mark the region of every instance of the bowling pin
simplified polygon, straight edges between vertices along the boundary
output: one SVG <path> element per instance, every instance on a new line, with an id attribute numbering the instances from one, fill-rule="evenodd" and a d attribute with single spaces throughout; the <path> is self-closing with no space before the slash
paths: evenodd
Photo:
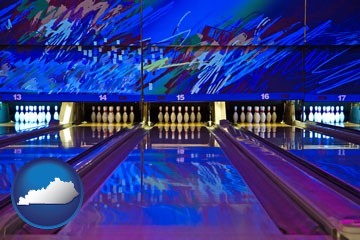
<path id="1" fill-rule="evenodd" d="M 234 124 L 237 124 L 239 116 L 238 117 L 237 106 L 234 106 L 233 120 Z"/>
<path id="2" fill-rule="evenodd" d="M 276 106 L 273 106 L 272 121 L 274 123 L 276 123 L 277 119 Z"/>
<path id="3" fill-rule="evenodd" d="M 159 106 L 158 121 L 160 123 L 164 122 L 163 121 L 163 115 L 162 110 L 162 106 Z"/>
<path id="4" fill-rule="evenodd" d="M 330 123 L 334 123 L 335 119 L 335 112 L 334 114 L 335 107 L 333 106 L 331 106 L 330 113 Z"/>
<path id="5" fill-rule="evenodd" d="M 164 122 L 167 123 L 169 122 L 169 115 L 168 110 L 168 106 L 165 106 L 165 107 Z"/>
<path id="6" fill-rule="evenodd" d="M 103 110 L 102 119 L 103 123 L 106 123 L 108 119 L 107 106 L 103 106 Z"/>
<path id="7" fill-rule="evenodd" d="M 24 107 L 24 106 L 21 105 L 20 108 L 20 110 L 19 119 L 22 124 L 25 120 Z"/>
<path id="8" fill-rule="evenodd" d="M 43 112 L 43 122 L 47 121 L 46 120 L 45 106 L 44 105 L 42 106 Z M 51 115 L 50 114 L 50 116 L 51 116 Z"/>
<path id="9" fill-rule="evenodd" d="M 15 108 L 16 110 L 14 117 L 16 123 L 18 123 L 20 120 L 19 106 L 17 104 Z"/>
<path id="10" fill-rule="evenodd" d="M 175 123 L 176 119 L 175 108 L 175 106 L 172 106 L 171 112 L 172 110 L 170 117 L 171 123 Z"/>
<path id="11" fill-rule="evenodd" d="M 123 108 L 123 114 L 122 118 L 124 123 L 127 123 L 128 117 L 127 111 L 127 107 L 125 105 Z"/>
<path id="12" fill-rule="evenodd" d="M 33 122 L 36 123 L 38 122 L 38 117 L 39 119 L 37 106 L 33 106 L 34 111 L 33 112 Z"/>
<path id="13" fill-rule="evenodd" d="M 96 120 L 95 107 L 96 106 L 92 106 L 91 120 L 93 122 L 97 121 Z"/>
<path id="14" fill-rule="evenodd" d="M 135 123 L 134 122 L 135 115 L 134 114 L 133 110 L 133 106 L 130 106 L 130 112 L 129 119 L 131 124 Z"/>
<path id="15" fill-rule="evenodd" d="M 271 113 L 271 107 L 269 106 L 267 106 L 267 116 L 266 114 L 267 123 L 271 123 L 272 116 Z"/>
<path id="16" fill-rule="evenodd" d="M 115 119 L 116 123 L 120 123 L 121 121 L 120 106 L 116 106 L 116 110 Z"/>
<path id="17" fill-rule="evenodd" d="M 191 110 L 190 119 L 191 123 L 194 123 L 195 121 L 195 117 L 196 119 L 194 111 L 194 106 L 191 106 Z"/>
<path id="18" fill-rule="evenodd" d="M 46 111 L 45 121 L 48 123 L 49 123 L 51 119 L 50 106 L 47 106 Z"/>
<path id="19" fill-rule="evenodd" d="M 260 109 L 260 121 L 261 123 L 265 123 L 266 119 L 265 111 L 265 107 L 263 106 L 261 106 Z"/>
<path id="20" fill-rule="evenodd" d="M 38 106 L 40 107 L 37 109 L 39 109 L 38 116 L 38 123 L 42 123 L 44 121 L 42 120 L 43 118 L 42 106 Z"/>
<path id="21" fill-rule="evenodd" d="M 254 123 L 259 123 L 260 122 L 260 118 L 259 107 L 257 106 L 256 105 L 254 109 L 255 111 L 254 116 L 253 121 L 254 119 Z"/>
<path id="22" fill-rule="evenodd" d="M 185 106 L 184 121 L 186 123 L 190 122 L 189 121 L 189 115 L 188 110 L 188 106 Z"/>
<path id="23" fill-rule="evenodd" d="M 339 123 L 343 123 L 345 120 L 345 116 L 343 112 L 344 108 L 343 106 L 340 106 L 339 122 Z"/>
<path id="24" fill-rule="evenodd" d="M 58 106 L 55 106 L 54 109 L 54 114 L 53 119 L 55 120 L 59 120 Z"/>
<path id="25" fill-rule="evenodd" d="M 182 123 L 183 115 L 182 117 L 182 113 L 181 110 L 182 112 L 182 107 L 180 106 L 178 106 L 178 108 L 177 121 L 180 125 Z"/>
<path id="26" fill-rule="evenodd" d="M 306 120 L 306 108 L 307 107 L 303 106 L 302 117 L 302 121 L 305 122 Z M 315 121 L 316 119 L 316 114 L 317 108 L 315 105 Z"/>
<path id="27" fill-rule="evenodd" d="M 308 118 L 309 118 L 309 121 L 314 121 L 313 106 L 310 106 L 309 109 L 310 110 Z"/>
<path id="28" fill-rule="evenodd" d="M 30 118 L 29 113 L 29 106 L 25 106 L 24 121 L 27 123 L 30 121 L 29 116 Z"/>
<path id="29" fill-rule="evenodd" d="M 115 119 L 114 111 L 114 107 L 112 106 L 109 107 L 108 121 L 111 125 L 114 121 Z"/>
<path id="30" fill-rule="evenodd" d="M 335 112 L 336 110 L 334 120 L 335 123 L 339 123 L 340 117 L 339 110 L 339 106 L 337 106 L 336 105 Z"/>
<path id="31" fill-rule="evenodd" d="M 244 111 L 245 111 L 245 107 L 243 106 L 241 106 L 241 107 L 240 122 L 243 123 L 245 122 L 246 117 Z"/>
<path id="32" fill-rule="evenodd" d="M 198 106 L 197 109 L 197 114 L 196 118 L 198 123 L 200 123 L 202 118 L 200 110 L 201 110 L 200 106 Z"/>
<path id="33" fill-rule="evenodd" d="M 246 119 L 248 123 L 252 123 L 253 120 L 252 107 L 250 106 L 247 107 Z"/>
<path id="34" fill-rule="evenodd" d="M 321 122 L 325 123 L 327 118 L 326 115 L 326 106 L 323 106 L 322 111 L 323 109 Z"/>
<path id="35" fill-rule="evenodd" d="M 101 121 L 102 116 L 101 113 L 101 106 L 98 106 L 97 109 L 98 113 L 97 111 L 97 118 L 96 116 L 97 123 L 100 123 Z"/>
<path id="36" fill-rule="evenodd" d="M 29 123 L 33 123 L 33 106 L 29 106 L 29 111 L 28 115 L 29 119 Z"/>
<path id="37" fill-rule="evenodd" d="M 326 123 L 330 123 L 331 117 L 330 108 L 331 110 L 330 106 L 327 106 L 326 109 L 327 114 L 326 115 Z"/>

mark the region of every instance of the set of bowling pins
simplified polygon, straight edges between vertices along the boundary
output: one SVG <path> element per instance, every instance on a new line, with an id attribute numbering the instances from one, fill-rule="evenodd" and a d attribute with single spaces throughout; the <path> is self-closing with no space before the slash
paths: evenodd
<path id="1" fill-rule="evenodd" d="M 264 122 L 271 123 L 271 122 L 276 123 L 277 118 L 276 107 L 277 106 L 273 106 L 272 109 L 273 112 L 271 112 L 271 106 L 267 106 L 267 113 L 265 113 L 265 106 L 255 106 L 254 109 L 254 115 L 252 112 L 252 106 L 248 106 L 246 114 L 245 113 L 245 107 L 241 105 L 241 112 L 239 116 L 238 111 L 238 107 L 234 106 L 233 120 L 234 124 L 238 124 L 239 119 L 241 123 L 245 123 L 245 121 L 249 123 L 266 123 Z"/>
<path id="2" fill-rule="evenodd" d="M 331 106 L 323 106 L 321 109 L 321 106 L 317 106 L 313 107 L 314 106 L 309 106 L 309 113 L 307 117 L 306 112 L 306 108 L 304 105 L 302 115 L 302 120 L 305 121 L 307 120 L 322 123 L 343 123 L 345 119 L 344 111 L 343 113 L 344 107 L 342 106 L 335 106 L 337 107 Z"/>
<path id="3" fill-rule="evenodd" d="M 201 139 L 201 126 L 196 126 L 192 124 L 188 125 L 186 124 L 184 125 L 179 123 L 179 124 L 164 125 L 164 127 L 160 125 L 159 128 L 159 139 L 163 139 L 163 138 L 165 134 L 165 139 L 169 139 L 169 132 L 171 132 L 171 139 L 174 140 L 180 140 L 184 139 L 186 140 L 191 139 L 195 139 L 195 134 L 197 135 L 197 139 Z M 189 136 L 189 129 L 190 131 L 190 139 Z"/>
<path id="4" fill-rule="evenodd" d="M 184 107 L 184 115 L 182 112 L 182 106 L 178 106 L 178 111 L 176 115 L 175 106 L 171 106 L 171 111 L 169 114 L 169 107 L 165 105 L 165 113 L 163 113 L 163 107 L 159 105 L 158 122 L 161 123 L 169 123 L 170 120 L 172 124 L 176 122 L 180 124 L 184 122 L 185 123 L 189 123 L 189 122 L 193 123 L 197 122 L 200 123 L 202 118 L 201 113 L 201 107 L 197 105 L 197 111 L 195 114 L 195 107 L 191 105 L 191 111 L 189 115 L 189 107 L 187 106 Z"/>
<path id="5" fill-rule="evenodd" d="M 29 105 L 31 106 L 25 105 L 25 108 L 22 104 L 19 108 L 18 104 L 15 108 L 16 108 L 16 113 L 15 111 L 14 119 L 16 123 L 49 123 L 52 118 L 55 120 L 59 120 L 58 106 L 54 106 L 54 111 L 53 118 L 50 112 L 50 106 L 47 106 L 45 112 L 45 106 L 43 106 Z"/>
<path id="6" fill-rule="evenodd" d="M 96 107 L 92 105 L 91 121 L 93 122 L 102 123 L 100 122 L 107 123 L 115 123 L 113 122 L 119 123 L 123 122 L 124 123 L 128 123 L 128 121 L 132 124 L 134 123 L 135 115 L 133 106 L 130 106 L 130 110 L 129 115 L 127 111 L 127 106 L 123 106 L 123 111 L 121 115 L 121 108 L 120 106 L 116 106 L 115 110 L 116 112 L 114 114 L 114 106 L 106 106 L 100 107 L 102 106 L 97 106 L 97 113 L 96 111 Z"/>

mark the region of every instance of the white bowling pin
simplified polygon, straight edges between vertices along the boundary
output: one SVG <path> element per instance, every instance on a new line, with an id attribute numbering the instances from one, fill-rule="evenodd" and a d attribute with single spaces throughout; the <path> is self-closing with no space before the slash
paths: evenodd
<path id="1" fill-rule="evenodd" d="M 310 110 L 308 118 L 309 118 L 309 121 L 314 121 L 313 106 L 310 106 L 309 109 Z"/>
<path id="2" fill-rule="evenodd" d="M 163 115 L 162 110 L 162 106 L 159 106 L 158 121 L 160 123 L 164 122 L 163 121 Z"/>
<path id="3" fill-rule="evenodd" d="M 200 106 L 198 106 L 197 109 L 197 114 L 196 118 L 198 123 L 200 123 L 202 118 L 200 110 L 201 110 Z"/>
<path id="4" fill-rule="evenodd" d="M 169 122 L 169 117 L 170 119 L 168 111 L 168 106 L 165 106 L 165 107 L 164 122 L 167 123 Z"/>
<path id="5" fill-rule="evenodd" d="M 29 110 L 29 106 L 25 106 L 24 120 L 27 124 L 30 120 L 29 117 L 30 119 Z"/>
<path id="6" fill-rule="evenodd" d="M 259 108 L 260 107 L 256 106 L 254 108 L 254 112 L 255 110 L 253 121 L 254 119 L 254 123 L 259 123 L 260 121 L 260 117 Z"/>
<path id="7" fill-rule="evenodd" d="M 178 108 L 177 121 L 180 125 L 181 124 L 183 119 L 182 113 L 181 110 L 182 112 L 182 107 L 180 106 L 178 106 Z"/>
<path id="8" fill-rule="evenodd" d="M 16 123 L 18 123 L 20 120 L 19 106 L 17 104 L 15 108 L 16 110 L 14 117 Z"/>
<path id="9" fill-rule="evenodd" d="M 272 121 L 274 123 L 276 123 L 277 119 L 276 106 L 273 106 Z"/>
<path id="10" fill-rule="evenodd" d="M 114 122 L 115 118 L 114 111 L 114 107 L 112 106 L 110 106 L 109 109 L 108 119 L 107 119 L 110 124 L 112 124 Z"/>
<path id="11" fill-rule="evenodd" d="M 54 109 L 54 114 L 53 119 L 55 120 L 59 120 L 58 106 L 55 106 Z"/>
<path id="12" fill-rule="evenodd" d="M 196 118 L 195 115 L 194 110 L 194 106 L 191 106 L 191 110 L 190 119 L 191 123 L 194 123 Z"/>
<path id="13" fill-rule="evenodd" d="M 342 123 L 345 121 L 345 116 L 343 112 L 344 108 L 345 107 L 341 106 L 340 107 L 339 122 Z"/>
<path id="14" fill-rule="evenodd" d="M 334 114 L 335 107 L 333 106 L 331 106 L 330 113 L 330 123 L 334 123 L 335 119 L 335 112 Z"/>
<path id="15" fill-rule="evenodd" d="M 34 111 L 33 112 L 33 122 L 36 123 L 38 122 L 39 118 L 38 110 L 37 106 L 33 106 Z"/>
<path id="16" fill-rule="evenodd" d="M 326 112 L 326 106 L 323 106 L 322 111 L 322 115 L 321 122 L 325 123 L 327 118 L 326 115 L 327 117 Z"/>
<path id="17" fill-rule="evenodd" d="M 103 106 L 103 110 L 102 119 L 103 123 L 106 123 L 108 119 L 107 106 Z"/>
<path id="18" fill-rule="evenodd" d="M 43 112 L 43 122 L 47 121 L 46 120 L 45 106 L 43 104 L 42 108 Z"/>
<path id="19" fill-rule="evenodd" d="M 22 124 L 25 120 L 24 106 L 21 105 L 20 108 L 20 110 L 19 119 Z"/>
<path id="20" fill-rule="evenodd" d="M 95 106 L 92 106 L 91 121 L 94 122 L 96 121 L 96 115 L 95 110 Z"/>
<path id="21" fill-rule="evenodd" d="M 335 118 L 334 119 L 335 123 L 338 123 L 340 119 L 339 108 L 339 106 L 336 106 L 335 110 L 336 110 L 335 114 Z"/>
<path id="22" fill-rule="evenodd" d="M 130 106 L 130 112 L 129 119 L 131 124 L 135 123 L 134 122 L 135 116 L 133 110 L 133 106 Z"/>
<path id="23" fill-rule="evenodd" d="M 246 119 L 248 123 L 252 123 L 253 120 L 252 107 L 250 106 L 247 107 Z"/>
<path id="24" fill-rule="evenodd" d="M 306 108 L 307 107 L 303 106 L 302 117 L 302 121 L 305 122 L 307 118 L 306 117 Z M 317 112 L 316 114 L 317 108 L 315 105 L 315 113 L 314 118 L 316 122 L 316 116 Z"/>
<path id="25" fill-rule="evenodd" d="M 46 113 L 45 120 L 48 124 L 51 120 L 50 106 L 47 106 L 46 111 L 47 109 Z"/>
<path id="26" fill-rule="evenodd" d="M 190 119 L 188 111 L 188 106 L 185 106 L 184 121 L 186 123 L 190 122 L 189 121 L 189 117 Z"/>
<path id="27" fill-rule="evenodd" d="M 233 120 L 234 124 L 237 124 L 239 116 L 238 117 L 237 106 L 234 106 Z"/>
<path id="28" fill-rule="evenodd" d="M 29 122 L 32 123 L 34 122 L 34 106 L 29 106 Z"/>
<path id="29" fill-rule="evenodd" d="M 98 113 L 97 111 L 96 119 L 98 123 L 101 123 L 101 117 L 102 119 L 101 110 L 101 106 L 98 106 L 97 109 Z"/>
<path id="30" fill-rule="evenodd" d="M 171 112 L 172 110 L 170 117 L 171 123 L 175 123 L 176 119 L 175 108 L 175 106 L 172 106 Z"/>
<path id="31" fill-rule="evenodd" d="M 128 117 L 127 111 L 127 107 L 125 105 L 123 108 L 123 114 L 122 118 L 124 123 L 127 123 Z"/>
<path id="32" fill-rule="evenodd" d="M 116 123 L 120 123 L 121 121 L 120 106 L 116 106 L 116 110 L 115 119 Z"/>
<path id="33" fill-rule="evenodd" d="M 260 121 L 261 123 L 265 123 L 266 119 L 265 108 L 266 107 L 262 106 L 260 108 Z"/>
<path id="34" fill-rule="evenodd" d="M 240 121 L 242 123 L 244 123 L 246 119 L 245 113 L 244 110 L 245 112 L 245 107 L 243 106 L 241 106 Z"/>
<path id="35" fill-rule="evenodd" d="M 271 107 L 269 106 L 267 106 L 267 113 L 266 117 L 267 123 L 271 123 L 272 116 L 271 113 Z"/>
<path id="36" fill-rule="evenodd" d="M 41 123 L 43 122 L 42 118 L 43 118 L 42 106 L 39 106 L 38 110 L 39 108 L 38 117 L 38 122 Z"/>

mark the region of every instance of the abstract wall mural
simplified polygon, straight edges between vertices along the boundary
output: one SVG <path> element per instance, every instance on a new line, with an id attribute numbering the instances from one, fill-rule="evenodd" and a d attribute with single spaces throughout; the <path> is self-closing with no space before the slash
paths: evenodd
<path id="1" fill-rule="evenodd" d="M 360 6 L 359 2 L 351 0 L 330 0 L 325 3 L 322 1 L 307 1 L 307 45 L 360 45 Z"/>
<path id="2" fill-rule="evenodd" d="M 35 93 L 105 93 L 130 94 L 137 94 L 140 76 L 140 52 L 138 48 L 106 47 L 61 46 L 31 46 L 19 46 L 15 47 L 7 47 L 0 50 L 0 92 Z"/>
<path id="3" fill-rule="evenodd" d="M 165 46 L 172 45 L 217 45 L 224 46 L 259 45 L 301 45 L 304 41 L 304 4 L 303 0 L 295 0 L 291 1 L 275 0 L 270 1 L 260 0 L 249 0 L 235 1 L 231 0 L 215 1 L 199 0 L 197 1 L 187 0 L 165 1 L 157 0 L 145 0 L 143 14 L 143 40 L 147 43 Z"/>
<path id="4" fill-rule="evenodd" d="M 0 44 L 15 45 L 84 45 L 88 46 L 105 45 L 121 45 L 126 46 L 132 44 L 139 44 L 140 36 L 140 1 L 130 0 L 116 0 L 104 1 L 84 0 L 80 1 L 44 0 L 37 0 L 33 1 L 25 0 L 18 0 L 16 1 L 1 1 L 0 6 Z"/>
<path id="5" fill-rule="evenodd" d="M 305 65 L 306 67 L 306 83 L 305 85 L 306 93 L 319 94 L 360 94 L 360 75 L 359 71 L 360 65 L 360 47 L 358 46 L 351 47 L 347 46 L 329 46 L 327 47 L 309 47 L 306 51 Z"/>
<path id="6" fill-rule="evenodd" d="M 294 47 L 265 47 L 261 46 L 237 47 L 220 47 L 208 46 L 206 47 L 175 47 L 159 48 L 155 47 L 149 48 L 144 55 L 144 83 L 147 94 L 227 94 L 250 93 L 275 92 L 303 92 L 302 63 L 302 49 Z"/>
<path id="7" fill-rule="evenodd" d="M 84 0 L 80 1 L 38 0 L 19 0 L 15 1 L 1 1 L 0 6 L 0 93 L 62 93 L 136 95 L 140 97 L 142 86 L 146 95 L 188 94 L 195 100 L 203 100 L 203 96 L 219 96 L 229 94 L 236 99 L 246 99 L 246 94 L 283 92 L 303 94 L 322 94 L 343 92 L 345 88 L 359 94 L 358 77 L 354 70 L 358 67 L 359 55 L 352 45 L 359 45 L 360 19 L 360 4 L 352 4 L 350 0 L 329 0 L 325 5 L 321 2 L 307 2 L 305 19 L 305 0 L 288 1 L 282 0 L 200 1 L 180 0 L 169 1 L 159 0 Z M 317 49 L 310 46 L 338 45 L 349 47 L 336 49 Z"/>

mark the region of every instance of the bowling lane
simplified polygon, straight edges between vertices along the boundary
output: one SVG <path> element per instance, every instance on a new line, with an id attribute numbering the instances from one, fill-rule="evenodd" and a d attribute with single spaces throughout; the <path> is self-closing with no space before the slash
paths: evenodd
<path id="1" fill-rule="evenodd" d="M 84 125 L 76 126 L 29 139 L 15 144 L 0 148 L 0 199 L 1 199 L 11 192 L 11 184 L 18 170 L 25 164 L 30 161 L 44 157 L 60 159 L 66 162 L 95 144 L 112 135 L 116 131 L 120 130 L 122 126 L 119 125 L 97 124 L 99 125 Z"/>
<path id="2" fill-rule="evenodd" d="M 350 129 L 360 131 L 360 124 L 350 123 L 351 122 L 348 122 L 344 123 L 332 123 L 334 124 L 329 123 L 327 124 L 332 125 L 345 128 L 346 129 Z"/>
<path id="3" fill-rule="evenodd" d="M 313 164 L 355 187 L 360 190 L 360 166 L 359 162 L 360 156 L 360 146 L 352 143 L 315 132 L 283 124 L 281 125 L 259 125 L 246 126 L 246 128 L 270 142 Z"/>
<path id="4" fill-rule="evenodd" d="M 140 144 L 129 154 L 126 160 L 115 169 L 113 173 L 99 190 L 72 221 L 58 234 L 70 236 L 90 236 L 94 238 L 107 239 L 115 236 L 119 239 L 233 239 L 242 236 L 252 239 L 266 236 L 274 239 L 281 234 L 241 176 L 229 161 L 206 128 L 202 127 L 196 127 L 186 130 L 178 125 L 176 130 L 166 133 L 166 128 L 153 128 Z"/>

